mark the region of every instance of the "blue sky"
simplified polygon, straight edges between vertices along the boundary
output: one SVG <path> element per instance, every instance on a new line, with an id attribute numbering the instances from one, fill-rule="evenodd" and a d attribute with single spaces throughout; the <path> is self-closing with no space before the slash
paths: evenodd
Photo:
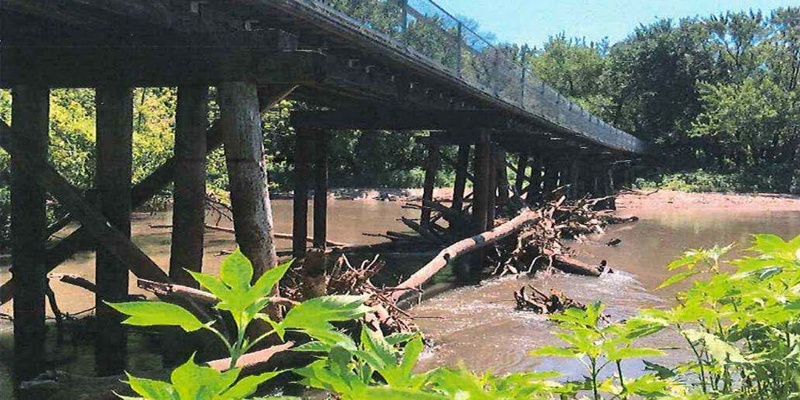
<path id="1" fill-rule="evenodd" d="M 453 15 L 469 17 L 479 22 L 483 31 L 494 32 L 500 41 L 541 45 L 550 36 L 564 31 L 569 37 L 584 37 L 590 41 L 596 41 L 607 37 L 612 43 L 623 39 L 639 25 L 663 17 L 678 18 L 686 16 L 705 16 L 727 11 L 739 11 L 752 9 L 771 10 L 782 6 L 797 5 L 800 1 L 750 0 L 728 0 L 722 1 L 708 0 L 608 0 L 434 0 Z"/>

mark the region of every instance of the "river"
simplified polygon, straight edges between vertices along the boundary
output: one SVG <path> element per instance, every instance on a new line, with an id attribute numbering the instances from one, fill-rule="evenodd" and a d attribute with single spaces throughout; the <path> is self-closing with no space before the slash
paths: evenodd
<path id="1" fill-rule="evenodd" d="M 446 292 L 416 306 L 411 310 L 423 332 L 436 345 L 424 355 L 420 368 L 425 369 L 441 365 L 463 365 L 476 370 L 491 370 L 498 373 L 539 369 L 558 369 L 568 377 L 579 377 L 580 369 L 577 364 L 551 359 L 540 360 L 525 356 L 528 351 L 541 345 L 558 343 L 550 332 L 553 327 L 545 318 L 528 313 L 514 311 L 513 291 L 529 283 L 542 290 L 556 289 L 581 302 L 604 301 L 612 318 L 623 318 L 634 315 L 638 309 L 645 307 L 666 307 L 673 303 L 674 290 L 656 291 L 656 287 L 669 276 L 664 266 L 688 248 L 733 243 L 747 244 L 750 233 L 771 232 L 790 239 L 800 232 L 800 212 L 793 212 L 688 208 L 684 210 L 650 210 L 636 223 L 611 227 L 605 235 L 590 237 L 584 244 L 572 243 L 579 257 L 592 263 L 605 259 L 616 272 L 597 278 L 547 274 L 534 278 L 504 278 L 479 286 L 462 288 Z M 404 225 L 396 220 L 401 216 L 416 217 L 416 212 L 402 208 L 402 203 L 393 202 L 336 200 L 329 203 L 329 239 L 349 243 L 375 243 L 382 239 L 362 235 L 362 232 L 380 233 L 388 230 L 405 231 Z M 153 230 L 150 225 L 169 224 L 171 213 L 159 213 L 154 215 L 137 214 L 133 224 L 133 240 L 161 266 L 169 265 L 169 230 Z M 92 308 L 94 297 L 83 290 L 52 280 L 62 311 L 75 313 Z M 219 254 L 234 249 L 233 235 L 210 231 L 206 237 L 205 270 L 215 274 L 222 259 Z M 0 319 L 0 398 L 6 398 L 11 355 L 9 348 L 12 334 L 9 322 Z M 91 374 L 91 350 L 80 346 L 60 351 L 70 362 L 58 368 L 83 375 Z M 79 255 L 55 270 L 55 274 L 77 274 L 93 281 L 93 257 L 89 253 Z M 277 232 L 291 232 L 291 201 L 278 200 L 273 203 Z M 157 363 L 151 355 L 132 352 L 131 370 L 147 370 Z M 649 339 L 648 346 L 671 347 L 679 338 L 661 335 Z M 10 279 L 6 260 L 6 265 L 0 265 L 0 283 Z M 617 247 L 604 246 L 612 238 L 620 238 L 623 242 Z M 665 363 L 682 358 L 682 354 L 672 352 Z M 11 314 L 10 304 L 0 308 L 0 313 Z M 279 248 L 289 249 L 289 241 L 280 240 Z M 641 370 L 640 366 L 630 365 L 632 370 Z"/>

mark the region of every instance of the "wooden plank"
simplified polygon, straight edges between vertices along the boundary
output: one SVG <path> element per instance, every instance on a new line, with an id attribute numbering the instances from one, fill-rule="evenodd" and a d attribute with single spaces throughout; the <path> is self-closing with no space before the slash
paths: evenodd
<path id="1" fill-rule="evenodd" d="M 133 94 L 130 86 L 101 86 L 96 89 L 97 160 L 95 179 L 95 186 L 97 193 L 98 207 L 114 228 L 122 235 L 129 239 L 131 232 L 131 214 L 132 210 L 131 197 L 133 121 Z M 105 302 L 123 302 L 128 300 L 129 272 L 110 250 L 99 246 L 96 256 L 96 281 L 97 291 L 95 297 L 98 331 L 95 342 L 95 365 L 97 376 L 109 376 L 121 374 L 126 369 L 127 351 L 127 342 L 126 329 L 121 323 L 124 318 L 108 306 Z"/>
<path id="2" fill-rule="evenodd" d="M 328 147 L 329 141 L 328 134 L 325 130 L 320 130 L 315 133 L 314 154 L 314 180 L 315 178 L 313 213 L 313 247 L 324 249 L 327 243 L 328 179 L 328 155 L 329 151 Z"/>
<path id="3" fill-rule="evenodd" d="M 463 206 L 466 187 L 466 183 L 469 172 L 468 171 L 469 166 L 470 146 L 468 145 L 460 145 L 459 147 L 457 159 L 455 165 L 456 175 L 455 179 L 452 206 L 453 210 L 462 210 Z"/>
<path id="4" fill-rule="evenodd" d="M 41 165 L 47 161 L 48 134 L 49 90 L 43 87 L 21 87 L 14 87 L 12 115 L 15 128 L 20 132 L 21 141 L 17 152 L 11 153 L 11 225 L 12 275 L 18 286 L 18 295 L 13 307 L 14 317 L 14 375 L 16 383 L 33 378 L 44 370 L 46 330 L 45 326 L 46 260 L 45 244 L 47 239 L 45 202 L 47 193 L 32 178 L 26 159 L 34 160 Z"/>
<path id="5" fill-rule="evenodd" d="M 219 104 L 230 190 L 237 244 L 252 263 L 254 268 L 254 279 L 258 278 L 267 270 L 274 268 L 278 261 L 273 233 L 274 227 L 271 203 L 268 190 L 259 104 L 256 85 L 251 83 L 239 82 L 225 82 L 218 87 Z"/>
<path id="6" fill-rule="evenodd" d="M 206 166 L 207 141 L 206 136 L 208 121 L 208 86 L 180 86 L 178 92 L 176 115 L 175 146 L 175 183 L 174 187 L 173 224 L 169 273 L 171 280 L 180 285 L 197 288 L 198 284 L 186 271 L 202 272 L 205 224 Z"/>
<path id="7" fill-rule="evenodd" d="M 307 247 L 307 243 L 305 239 L 308 235 L 308 214 L 309 208 L 308 204 L 309 180 L 311 176 L 309 154 L 310 147 L 313 146 L 313 141 L 314 131 L 307 128 L 295 128 L 294 186 L 293 207 L 293 229 L 292 233 L 293 247 L 293 255 L 298 258 L 303 257 L 306 253 Z"/>

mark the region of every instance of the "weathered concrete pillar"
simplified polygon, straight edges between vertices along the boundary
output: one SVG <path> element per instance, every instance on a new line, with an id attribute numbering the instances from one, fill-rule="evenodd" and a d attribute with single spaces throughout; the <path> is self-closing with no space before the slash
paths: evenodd
<path id="1" fill-rule="evenodd" d="M 440 162 L 438 145 L 432 142 L 427 145 L 427 156 L 425 162 L 425 174 L 423 188 L 423 201 L 433 201 L 435 185 Z M 423 206 L 421 213 L 421 217 L 420 222 L 421 226 L 426 228 L 430 226 L 431 218 L 431 209 Z"/>
<path id="2" fill-rule="evenodd" d="M 46 192 L 29 177 L 18 160 L 11 157 L 11 228 L 12 277 L 16 283 L 15 297 L 13 305 L 14 319 L 14 382 L 32 379 L 44 370 L 45 354 L 45 312 L 47 223 L 45 210 Z M 48 149 L 49 90 L 44 87 L 18 86 L 13 89 L 12 126 L 19 138 L 19 150 L 29 157 L 46 162 Z"/>
<path id="3" fill-rule="evenodd" d="M 104 215 L 115 228 L 128 237 L 131 233 L 131 214 L 132 210 L 131 195 L 132 162 L 133 112 L 132 88 L 123 86 L 108 86 L 96 88 L 97 170 L 95 180 L 99 207 Z M 112 253 L 102 248 L 97 249 L 96 264 L 96 307 L 98 330 L 95 348 L 96 373 L 100 376 L 120 375 L 125 369 L 127 354 L 126 328 L 121 324 L 122 317 L 103 302 L 125 302 L 128 298 L 129 273 L 125 265 L 121 264 Z"/>
<path id="4" fill-rule="evenodd" d="M 303 257 L 306 253 L 307 247 L 308 225 L 308 202 L 309 182 L 311 178 L 309 153 L 309 149 L 313 146 L 313 140 L 315 133 L 313 129 L 303 128 L 296 128 L 295 143 L 294 172 L 293 222 L 293 229 L 292 233 L 293 243 L 293 256 L 298 258 Z"/>
<path id="5" fill-rule="evenodd" d="M 456 166 L 456 174 L 454 186 L 454 191 L 453 195 L 452 208 L 456 210 L 462 210 L 465 194 L 467 179 L 469 165 L 470 149 L 470 145 L 460 145 L 458 151 Z"/>
<path id="6" fill-rule="evenodd" d="M 327 244 L 328 179 L 328 172 L 329 134 L 324 130 L 315 131 L 314 158 L 315 180 L 314 197 L 313 222 L 313 244 L 315 248 L 321 249 L 325 249 Z"/>
<path id="7" fill-rule="evenodd" d="M 225 82 L 218 87 L 220 110 L 220 116 L 229 180 L 237 243 L 243 252 L 252 262 L 255 272 L 254 279 L 260 277 L 263 272 L 276 266 L 277 260 L 274 238 L 273 217 L 268 189 L 268 181 L 264 153 L 259 101 L 255 84 L 241 82 Z"/>
<path id="8" fill-rule="evenodd" d="M 183 86 L 178 88 L 175 140 L 175 163 L 173 222 L 169 274 L 171 279 L 178 284 L 196 288 L 200 286 L 185 270 L 201 272 L 203 263 L 205 219 L 206 171 L 206 156 L 207 148 L 206 133 L 208 122 L 208 88 L 201 86 Z"/>

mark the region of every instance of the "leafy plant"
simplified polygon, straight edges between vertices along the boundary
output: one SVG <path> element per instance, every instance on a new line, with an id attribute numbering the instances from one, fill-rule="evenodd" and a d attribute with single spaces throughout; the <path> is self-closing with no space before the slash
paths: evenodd
<path id="1" fill-rule="evenodd" d="M 222 373 L 196 364 L 193 357 L 185 364 L 174 371 L 170 383 L 145 380 L 128 375 L 130 388 L 146 399 L 241 399 L 253 393 L 257 387 L 279 373 L 270 373 L 244 378 L 237 381 L 240 370 L 235 367 L 240 357 L 269 337 L 276 334 L 282 339 L 286 331 L 301 331 L 327 345 L 352 344 L 352 339 L 337 331 L 330 322 L 352 320 L 360 317 L 370 310 L 363 304 L 366 298 L 357 296 L 327 296 L 307 301 L 291 309 L 281 322 L 274 321 L 263 310 L 270 304 L 271 294 L 292 263 L 286 263 L 267 271 L 253 283 L 253 267 L 249 260 L 238 250 L 222 262 L 219 278 L 206 274 L 191 272 L 197 282 L 220 300 L 214 308 L 228 314 L 233 321 L 236 329 L 233 337 L 229 338 L 218 328 L 219 322 L 215 321 L 204 322 L 189 311 L 178 305 L 160 302 L 134 302 L 110 304 L 114 309 L 129 317 L 123 323 L 138 326 L 176 326 L 187 332 L 206 330 L 216 335 L 229 351 L 231 360 L 229 369 Z M 247 332 L 252 323 L 259 320 L 266 321 L 273 329 L 255 338 L 248 337 Z M 203 382 L 188 383 L 186 376 L 193 376 Z"/>
<path id="2" fill-rule="evenodd" d="M 558 322 L 562 330 L 555 335 L 570 345 L 566 347 L 547 346 L 534 350 L 531 354 L 537 356 L 547 356 L 576 359 L 586 367 L 588 388 L 596 399 L 600 399 L 600 392 L 609 392 L 620 398 L 627 398 L 634 395 L 645 397 L 664 395 L 669 386 L 667 382 L 645 376 L 634 380 L 625 380 L 621 363 L 625 360 L 661 356 L 665 353 L 656 349 L 634 347 L 634 341 L 642 337 L 658 332 L 663 328 L 662 324 L 644 319 L 632 319 L 623 323 L 613 324 L 603 323 L 604 305 L 598 302 L 587 305 L 586 310 L 575 308 L 568 309 L 562 314 L 551 315 L 551 319 Z M 612 381 L 601 382 L 600 376 L 604 369 L 612 365 L 616 367 L 618 388 Z"/>

